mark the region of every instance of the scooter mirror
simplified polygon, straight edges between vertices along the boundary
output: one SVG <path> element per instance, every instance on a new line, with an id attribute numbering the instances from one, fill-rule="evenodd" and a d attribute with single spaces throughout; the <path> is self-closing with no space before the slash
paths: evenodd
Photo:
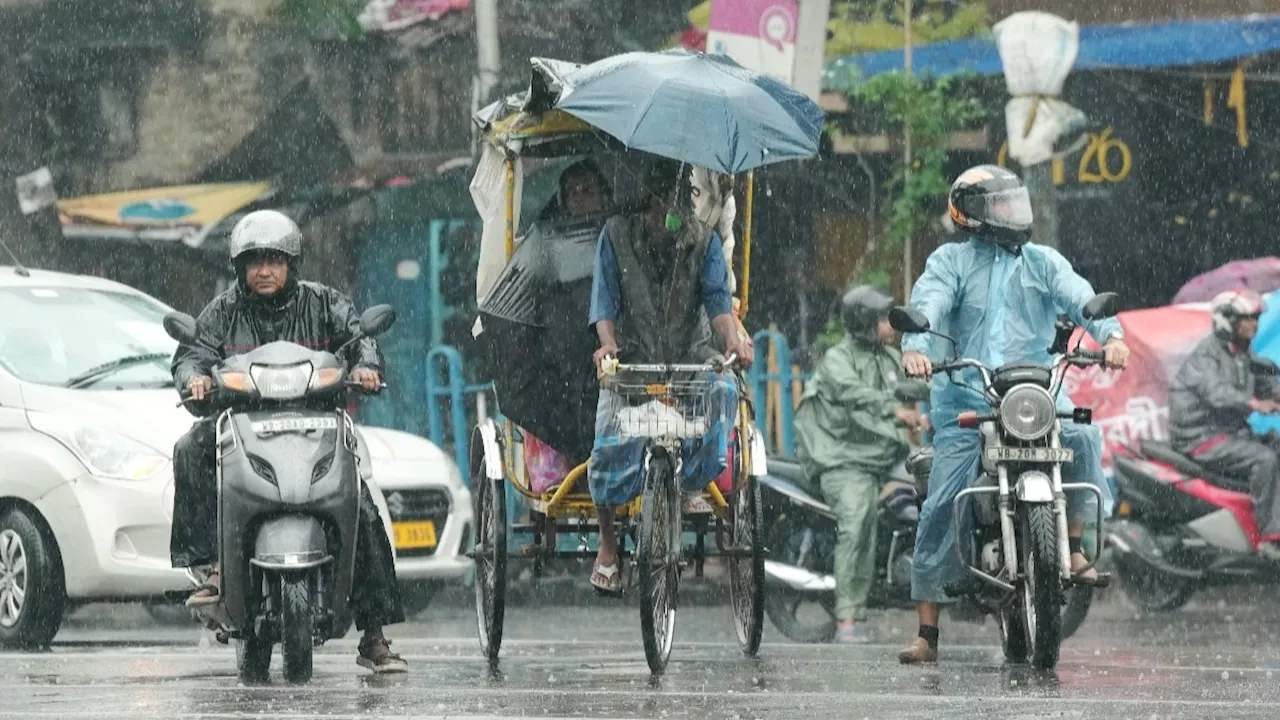
<path id="1" fill-rule="evenodd" d="M 1096 295 L 1086 303 L 1081 313 L 1085 318 L 1090 320 L 1113 317 L 1119 312 L 1119 296 L 1113 292 L 1107 292 Z"/>
<path id="2" fill-rule="evenodd" d="M 396 312 L 392 306 L 384 304 L 374 306 L 366 309 L 360 318 L 360 333 L 366 337 L 375 337 L 384 333 L 393 325 L 396 319 Z"/>
<path id="3" fill-rule="evenodd" d="M 183 344 L 192 344 L 196 339 L 198 334 L 196 320 L 188 314 L 174 311 L 167 314 L 163 319 L 163 327 L 166 333 L 172 338 Z"/>
<path id="4" fill-rule="evenodd" d="M 913 309 L 899 306 L 891 309 L 889 313 L 890 324 L 895 330 L 905 333 L 922 333 L 930 330 L 930 322 L 925 315 Z"/>

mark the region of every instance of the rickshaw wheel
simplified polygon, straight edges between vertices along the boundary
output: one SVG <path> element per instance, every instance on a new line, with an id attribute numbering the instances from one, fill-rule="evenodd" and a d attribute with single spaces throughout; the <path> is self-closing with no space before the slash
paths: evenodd
<path id="1" fill-rule="evenodd" d="M 730 596 L 736 632 L 741 650 L 746 656 L 755 656 L 759 649 L 762 636 L 764 613 L 764 549 L 762 539 L 762 512 L 759 487 L 756 477 L 746 476 L 745 483 L 734 496 L 731 502 L 732 544 L 735 552 L 728 560 L 730 575 Z"/>
<path id="2" fill-rule="evenodd" d="M 646 660 L 652 672 L 657 675 L 664 671 L 669 659 L 673 643 L 680 569 L 681 545 L 680 495 L 677 490 L 671 461 L 663 451 L 656 451 L 650 459 L 644 494 L 637 550 L 636 571 L 639 575 L 641 598 L 641 629 Z"/>
<path id="3" fill-rule="evenodd" d="M 470 475 L 475 507 L 474 512 L 477 526 L 476 545 L 474 549 L 477 627 L 482 652 L 492 664 L 497 661 L 502 640 L 505 610 L 507 545 L 506 518 L 505 479 L 489 479 L 485 470 L 485 450 L 480 432 L 478 428 L 473 434 L 470 446 Z"/>

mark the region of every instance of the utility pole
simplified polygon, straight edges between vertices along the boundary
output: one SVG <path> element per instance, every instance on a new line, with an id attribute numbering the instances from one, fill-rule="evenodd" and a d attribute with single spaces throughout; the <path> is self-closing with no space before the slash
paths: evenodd
<path id="1" fill-rule="evenodd" d="M 827 27 L 830 11 L 830 0 L 800 0 L 798 10 L 795 53 L 793 68 L 793 86 L 810 97 L 815 102 L 819 102 L 822 91 L 822 77 L 824 65 Z"/>
<path id="2" fill-rule="evenodd" d="M 913 74 L 913 0 L 903 0 L 904 34 L 904 73 L 910 78 Z M 909 303 L 913 285 L 913 239 L 910 232 L 904 240 L 903 257 L 903 283 L 904 301 Z M 910 182 L 913 159 L 912 137 L 910 119 L 906 118 L 903 135 L 904 157 L 904 186 Z"/>
<path id="3" fill-rule="evenodd" d="M 474 7 L 478 69 L 473 85 L 472 114 L 488 103 L 497 84 L 501 67 L 500 39 L 498 28 L 498 17 L 497 0 L 475 0 Z M 476 131 L 473 123 L 473 136 Z"/>

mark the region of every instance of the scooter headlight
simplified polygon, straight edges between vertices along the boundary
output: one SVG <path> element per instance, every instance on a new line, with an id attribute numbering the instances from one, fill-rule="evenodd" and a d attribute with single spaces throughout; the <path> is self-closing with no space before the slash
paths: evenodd
<path id="1" fill-rule="evenodd" d="M 1037 385 L 1020 385 L 1010 390 L 1001 401 L 999 412 L 1001 423 L 1006 432 L 1019 440 L 1030 441 L 1038 439 L 1046 435 L 1052 428 L 1057 415 L 1054 400 L 1047 391 Z"/>
<path id="2" fill-rule="evenodd" d="M 290 366 L 271 366 L 255 365 L 251 367 L 250 374 L 262 398 L 280 400 L 287 400 L 301 397 L 306 393 L 312 378 L 313 367 L 310 361 Z"/>

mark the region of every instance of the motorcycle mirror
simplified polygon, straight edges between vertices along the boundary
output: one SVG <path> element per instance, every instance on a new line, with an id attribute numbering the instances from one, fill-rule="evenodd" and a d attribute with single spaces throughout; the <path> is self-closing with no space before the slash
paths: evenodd
<path id="1" fill-rule="evenodd" d="M 905 333 L 922 333 L 930 331 L 930 322 L 924 314 L 911 308 L 899 306 L 891 309 L 889 313 L 890 324 L 895 330 Z"/>
<path id="2" fill-rule="evenodd" d="M 396 319 L 396 312 L 392 306 L 384 304 L 374 306 L 366 309 L 360 318 L 360 334 L 365 337 L 376 337 L 386 332 L 394 323 Z"/>
<path id="3" fill-rule="evenodd" d="M 187 314 L 175 311 L 166 314 L 162 322 L 165 332 L 173 339 L 184 344 L 194 343 L 198 335 L 196 319 Z"/>
<path id="4" fill-rule="evenodd" d="M 1082 315 L 1089 320 L 1114 317 L 1119 312 L 1119 296 L 1113 292 L 1107 292 L 1096 295 L 1086 303 L 1082 311 Z"/>
<path id="5" fill-rule="evenodd" d="M 909 404 L 921 402 L 927 400 L 930 394 L 930 388 L 929 384 L 921 381 L 906 381 L 897 384 L 894 390 L 895 399 L 905 404 Z"/>

